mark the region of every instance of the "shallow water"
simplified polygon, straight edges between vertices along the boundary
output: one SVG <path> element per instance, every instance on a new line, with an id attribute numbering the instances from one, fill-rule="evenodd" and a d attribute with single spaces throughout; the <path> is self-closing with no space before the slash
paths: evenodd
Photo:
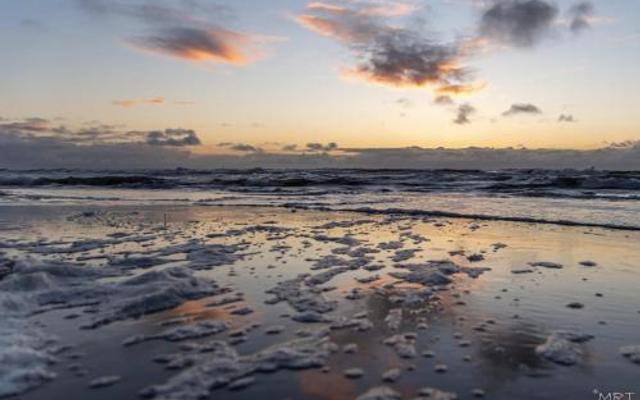
<path id="1" fill-rule="evenodd" d="M 159 205 L 179 204 L 188 205 L 241 205 L 367 211 L 383 214 L 404 213 L 510 220 L 531 220 L 579 225 L 596 225 L 640 230 L 640 173 L 631 171 L 561 170 L 504 170 L 498 171 L 408 170 L 198 170 L 177 169 L 156 171 L 90 171 L 68 170 L 0 171 L 0 205 L 50 204 L 69 205 Z"/>
<path id="2" fill-rule="evenodd" d="M 403 288 L 419 287 L 387 275 L 401 270 L 393 260 L 395 249 L 372 253 L 369 265 L 382 264 L 383 269 L 371 272 L 359 267 L 337 275 L 319 287 L 336 287 L 324 293 L 328 301 L 337 301 L 336 309 L 325 314 L 334 318 L 366 312 L 373 328 L 362 333 L 349 329 L 331 330 L 330 337 L 341 349 L 326 360 L 330 370 L 281 371 L 269 374 L 253 374 L 257 381 L 245 390 L 231 391 L 223 387 L 212 392 L 210 398 L 239 399 L 272 398 L 313 399 L 353 399 L 372 387 L 382 385 L 381 374 L 393 367 L 403 371 L 396 383 L 386 383 L 409 399 L 426 386 L 458 393 L 460 398 L 471 398 L 471 390 L 481 389 L 492 399 L 596 398 L 592 392 L 639 392 L 639 367 L 618 354 L 621 346 L 640 344 L 640 306 L 638 300 L 640 253 L 636 250 L 640 233 L 592 228 L 459 219 L 366 215 L 342 212 L 298 211 L 255 207 L 137 206 L 94 207 L 49 205 L 0 207 L 0 220 L 4 227 L 1 250 L 6 258 L 55 259 L 103 268 L 108 257 L 128 252 L 130 257 L 149 254 L 196 239 L 227 245 L 243 243 L 245 256 L 231 264 L 196 270 L 195 274 L 231 291 L 227 294 L 204 298 L 135 320 L 127 319 L 91 331 L 78 328 L 96 316 L 83 307 L 48 312 L 28 317 L 29 321 L 44 324 L 38 329 L 75 348 L 55 356 L 60 360 L 50 367 L 58 377 L 18 397 L 25 400 L 83 398 L 136 398 L 143 388 L 165 382 L 177 374 L 152 360 L 159 354 L 179 352 L 182 344 L 157 340 L 126 347 L 120 343 L 133 335 L 154 334 L 166 328 L 159 324 L 181 317 L 186 325 L 199 320 L 228 320 L 232 330 L 258 323 L 262 326 L 247 333 L 245 341 L 234 346 L 240 354 L 252 354 L 272 345 L 295 339 L 299 330 L 321 331 L 328 323 L 298 323 L 290 318 L 296 312 L 287 301 L 269 305 L 267 290 L 302 273 L 319 273 L 327 270 L 312 270 L 315 260 L 345 246 L 316 236 L 349 237 L 364 241 L 358 247 L 376 248 L 379 243 L 404 240 L 404 249 L 420 249 L 406 264 L 448 259 L 463 267 L 485 267 L 492 268 L 475 279 L 461 272 L 452 276 L 453 284 L 437 292 L 438 299 L 411 306 L 392 305 L 392 295 Z M 580 359 L 574 366 L 560 366 L 536 353 L 535 349 L 555 330 L 567 330 L 594 335 L 594 339 L 579 345 Z M 104 239 L 115 232 L 131 234 L 117 243 L 78 252 L 34 253 L 34 239 L 44 238 L 44 248 L 61 248 L 57 241 Z M 404 359 L 382 341 L 396 333 L 416 332 L 417 358 Z M 562 269 L 535 267 L 532 273 L 514 274 L 511 269 L 538 261 L 550 261 L 564 265 Z M 121 375 L 122 381 L 105 389 L 89 389 L 88 381 L 106 375 Z M 396 332 L 385 321 L 390 309 L 403 309 L 402 323 Z M 238 292 L 244 293 L 244 301 L 221 306 L 210 306 L 216 299 Z M 173 261 L 150 268 L 154 270 L 176 265 L 191 269 L 183 253 L 169 256 Z M 362 368 L 365 375 L 357 380 L 343 377 L 343 369 Z M 239 230 L 253 226 L 276 226 L 290 230 L 249 232 Z M 323 227 L 327 222 L 359 221 L 351 227 Z M 192 342 L 231 339 L 228 331 Z M 362 289 L 362 297 L 351 301 L 344 297 L 354 288 Z M 263 332 L 273 325 L 284 326 L 284 332 L 270 336 Z M 352 342 L 358 345 L 358 352 L 346 355 L 341 347 Z M 87 374 L 79 376 L 68 367 L 79 362 Z M 356 279 L 380 274 L 380 280 L 361 284 Z M 248 306 L 254 313 L 235 316 L 231 311 Z M 485 260 L 470 262 L 464 255 L 483 254 Z M 447 373 L 434 372 L 435 364 L 447 364 Z M 134 267 L 125 274 L 139 275 L 149 270 Z M 578 264 L 585 259 L 598 263 L 594 268 Z M 584 305 L 580 310 L 566 307 L 572 301 Z M 434 351 L 432 359 L 421 356 L 427 350 Z M 413 241 L 422 236 L 429 241 Z"/>

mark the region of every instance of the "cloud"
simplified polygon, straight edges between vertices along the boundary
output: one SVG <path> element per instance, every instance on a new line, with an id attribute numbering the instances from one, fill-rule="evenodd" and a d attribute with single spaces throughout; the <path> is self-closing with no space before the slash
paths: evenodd
<path id="1" fill-rule="evenodd" d="M 624 142 L 610 145 L 606 147 L 588 150 L 554 149 L 500 148 L 485 147 L 449 148 L 422 148 L 418 147 L 398 148 L 342 149 L 345 153 L 350 154 L 349 158 L 341 158 L 341 162 L 333 160 L 335 167 L 347 165 L 353 168 L 408 168 L 427 169 L 431 168 L 466 169 L 480 169 L 489 170 L 511 168 L 525 168 L 558 169 L 568 168 L 581 169 L 592 168 L 618 170 L 640 170 L 640 140 L 630 140 Z"/>
<path id="2" fill-rule="evenodd" d="M 25 133 L 33 133 L 44 132 L 48 131 L 50 127 L 50 123 L 47 119 L 41 118 L 28 118 L 21 120 L 6 120 L 7 122 L 0 123 L 0 130 L 16 134 Z M 0 119 L 0 121 L 5 121 L 4 119 Z"/>
<path id="3" fill-rule="evenodd" d="M 281 150 L 285 152 L 294 152 L 297 150 L 298 146 L 295 144 L 290 144 L 282 146 Z"/>
<path id="4" fill-rule="evenodd" d="M 570 17 L 569 27 L 571 31 L 575 33 L 579 33 L 586 29 L 591 28 L 591 21 L 594 15 L 594 7 L 592 3 L 587 1 L 583 1 L 573 5 L 569 10 L 568 13 Z"/>
<path id="5" fill-rule="evenodd" d="M 608 146 L 609 149 L 640 149 L 640 140 L 625 140 L 627 141 L 609 143 Z"/>
<path id="6" fill-rule="evenodd" d="M 396 99 L 395 103 L 400 106 L 404 108 L 409 108 L 413 106 L 414 106 L 414 101 L 410 99 L 405 97 L 401 97 L 401 98 Z"/>
<path id="7" fill-rule="evenodd" d="M 297 20 L 300 24 L 309 29 L 324 36 L 332 37 L 346 43 L 365 43 L 371 40 L 375 35 L 376 26 L 371 18 L 349 10 L 345 8 L 334 9 L 330 8 L 319 8 L 317 4 L 312 4 L 307 7 L 307 11 L 323 15 L 313 15 L 307 14 L 298 16 Z"/>
<path id="8" fill-rule="evenodd" d="M 454 103 L 452 98 L 448 95 L 439 95 L 435 97 L 433 101 L 435 105 L 451 105 Z"/>
<path id="9" fill-rule="evenodd" d="M 224 142 L 217 145 L 220 147 L 224 147 L 229 149 L 233 151 L 247 153 L 261 153 L 265 150 L 260 147 L 254 146 L 249 144 L 239 143 Z"/>
<path id="10" fill-rule="evenodd" d="M 469 84 L 469 71 L 460 64 L 464 55 L 462 47 L 459 43 L 447 43 L 439 41 L 417 30 L 401 27 L 386 18 L 385 13 L 371 13 L 365 2 L 350 2 L 341 4 L 325 3 L 310 3 L 306 8 L 305 13 L 296 18 L 301 25 L 322 35 L 334 38 L 346 46 L 352 53 L 357 61 L 356 65 L 346 69 L 345 75 L 370 82 L 395 87 L 431 87 L 456 94 L 452 88 L 467 88 L 470 92 L 472 88 Z"/>
<path id="11" fill-rule="evenodd" d="M 479 30 L 482 37 L 499 44 L 525 48 L 535 46 L 540 40 L 549 35 L 558 14 L 558 8 L 553 4 L 544 0 L 496 0 L 482 13 Z"/>
<path id="12" fill-rule="evenodd" d="M 463 104 L 458 106 L 456 118 L 452 121 L 456 124 L 461 125 L 469 124 L 471 121 L 468 117 L 476 112 L 475 108 L 469 104 Z"/>
<path id="13" fill-rule="evenodd" d="M 512 104 L 508 111 L 503 112 L 502 116 L 511 116 L 519 114 L 541 114 L 542 110 L 538 107 L 532 104 L 524 103 L 520 103 L 516 104 Z"/>
<path id="14" fill-rule="evenodd" d="M 306 146 L 306 150 L 313 152 L 330 152 L 338 149 L 338 145 L 334 142 L 332 142 L 325 145 L 324 145 L 320 143 L 307 143 Z"/>
<path id="15" fill-rule="evenodd" d="M 146 144 L 154 146 L 174 146 L 178 147 L 185 146 L 197 146 L 201 145 L 201 142 L 195 131 L 187 129 L 177 128 L 179 129 L 166 129 L 163 131 L 151 131 L 146 134 Z"/>
<path id="16" fill-rule="evenodd" d="M 152 97 L 154 98 L 142 99 L 127 99 L 113 100 L 112 104 L 125 108 L 133 107 L 139 105 L 159 105 L 165 103 L 165 99 L 162 97 Z"/>
<path id="17" fill-rule="evenodd" d="M 190 27 L 174 27 L 159 29 L 154 33 L 129 39 L 130 43 L 141 49 L 165 55 L 193 61 L 209 61 L 213 62 L 240 65 L 248 63 L 250 59 L 243 49 L 252 41 L 248 35 L 218 28 L 205 29 Z"/>
<path id="18" fill-rule="evenodd" d="M 563 123 L 561 122 L 572 123 L 577 122 L 574 117 L 573 115 L 567 114 L 561 114 L 558 118 L 558 122 Z"/>
<path id="19" fill-rule="evenodd" d="M 151 131 L 137 131 L 125 130 L 120 126 L 103 124 L 96 122 L 76 128 L 72 128 L 64 125 L 56 125 L 50 120 L 43 118 L 26 118 L 28 119 L 0 121 L 0 135 L 25 140 L 46 140 L 58 143 L 67 143 L 82 146 L 88 146 L 114 144 L 141 144 L 155 146 L 197 146 L 202 144 L 195 131 L 186 129 L 170 129 Z"/>
<path id="20" fill-rule="evenodd" d="M 243 65 L 260 58 L 261 54 L 255 48 L 258 42 L 267 40 L 256 35 L 233 30 L 222 26 L 228 18 L 229 11 L 227 7 L 207 3 L 197 0 L 174 2 L 159 0 L 152 2 L 137 1 L 129 2 L 118 0 L 76 0 L 82 9 L 97 16 L 132 20 L 143 28 L 145 33 L 127 37 L 124 42 L 135 48 L 147 52 L 195 62 L 208 62 L 220 64 Z"/>
<path id="21" fill-rule="evenodd" d="M 483 89 L 488 85 L 487 82 L 476 82 L 478 83 L 466 84 L 454 84 L 444 85 L 438 88 L 437 88 L 436 92 L 441 95 L 467 95 L 475 93 Z"/>
<path id="22" fill-rule="evenodd" d="M 16 134 L 15 128 L 10 131 L 0 125 L 0 168 L 19 169 L 54 168 L 104 169 L 163 169 L 179 167 L 201 169 L 226 168 L 362 168 L 467 169 L 536 168 L 591 168 L 618 170 L 640 170 L 640 140 L 631 140 L 610 144 L 605 147 L 591 150 L 545 149 L 473 147 L 456 149 L 450 148 L 341 148 L 341 152 L 297 152 L 293 153 L 249 152 L 234 154 L 193 154 L 188 146 L 155 146 L 146 144 L 144 140 L 148 132 L 132 135 L 129 142 L 107 142 L 81 143 L 53 135 Z"/>

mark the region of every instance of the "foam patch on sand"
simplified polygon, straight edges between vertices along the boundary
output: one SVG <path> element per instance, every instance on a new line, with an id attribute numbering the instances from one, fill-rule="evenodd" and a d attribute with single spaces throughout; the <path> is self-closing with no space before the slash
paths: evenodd
<path id="1" fill-rule="evenodd" d="M 39 386 L 55 378 L 55 374 L 50 370 L 50 366 L 55 362 L 52 339 L 46 339 L 42 333 L 32 326 L 28 326 L 24 321 L 3 315 L 0 321 L 0 398 L 21 394 L 26 391 Z"/>
<path id="2" fill-rule="evenodd" d="M 324 331 L 310 337 L 276 345 L 252 355 L 244 356 L 239 355 L 236 350 L 223 341 L 215 341 L 192 347 L 192 351 L 170 355 L 164 359 L 172 368 L 183 368 L 182 372 L 169 379 L 166 383 L 148 388 L 142 392 L 142 396 L 162 400 L 196 400 L 208 397 L 212 391 L 220 387 L 239 385 L 238 380 L 249 378 L 252 374 L 261 372 L 265 373 L 272 372 L 282 369 L 297 370 L 313 368 L 320 368 L 324 366 L 330 354 L 330 342 Z"/>
<path id="3" fill-rule="evenodd" d="M 117 277 L 123 273 L 113 268 L 92 268 L 64 263 L 26 261 L 17 261 L 12 267 L 12 271 L 0 281 L 0 342 L 0 396 L 19 394 L 43 384 L 55 377 L 48 367 L 54 362 L 55 346 L 51 339 L 47 339 L 43 333 L 29 324 L 29 316 L 55 309 L 83 307 L 95 316 L 84 328 L 94 328 L 120 320 L 139 317 L 178 306 L 185 302 L 226 292 L 211 282 L 195 276 L 192 270 L 179 267 L 168 268 L 114 281 L 103 279 Z M 161 338 L 178 340 L 183 337 L 201 337 L 221 330 L 221 326 L 198 326 L 191 330 L 175 328 L 166 332 Z"/>
<path id="4" fill-rule="evenodd" d="M 451 275 L 460 273 L 464 273 L 473 278 L 476 278 L 485 272 L 490 270 L 490 268 L 470 267 L 461 267 L 449 260 L 438 260 L 434 261 L 429 261 L 423 264 L 400 264 L 395 266 L 406 271 L 390 272 L 389 275 L 395 278 L 403 280 L 407 282 L 421 284 L 425 286 L 446 286 L 453 282 Z"/>
<path id="5" fill-rule="evenodd" d="M 554 331 L 547 339 L 544 343 L 536 347 L 536 353 L 542 357 L 557 364 L 569 366 L 576 364 L 581 361 L 584 356 L 584 352 L 580 344 L 591 340 L 593 336 L 585 334 L 581 334 L 568 331 Z"/>

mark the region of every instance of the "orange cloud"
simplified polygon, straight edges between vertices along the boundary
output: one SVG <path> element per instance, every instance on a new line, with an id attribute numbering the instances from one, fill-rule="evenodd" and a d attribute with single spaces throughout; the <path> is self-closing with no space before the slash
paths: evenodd
<path id="1" fill-rule="evenodd" d="M 452 84 L 440 86 L 436 90 L 437 95 L 470 95 L 482 90 L 488 86 L 488 83 L 484 81 L 468 84 Z"/>
<path id="2" fill-rule="evenodd" d="M 368 4 L 360 4 L 357 10 L 357 13 L 364 16 L 393 17 L 397 17 L 409 15 L 416 11 L 416 6 L 409 3 L 393 1 L 387 1 Z M 317 12 L 328 12 L 336 14 L 343 14 L 348 13 L 351 9 L 340 5 L 322 2 L 312 2 L 307 5 L 307 10 Z"/>
<path id="3" fill-rule="evenodd" d="M 333 4 L 320 2 L 313 2 L 308 4 L 306 8 L 312 11 L 324 11 L 334 13 L 343 13 L 347 10 L 345 7 Z"/>
<path id="4" fill-rule="evenodd" d="M 128 99 L 114 100 L 112 104 L 122 107 L 127 108 L 139 105 L 158 105 L 166 103 L 164 97 L 152 97 L 154 98 L 142 99 Z"/>
<path id="5" fill-rule="evenodd" d="M 238 65 L 244 65 L 255 59 L 249 55 L 249 48 L 253 41 L 251 35 L 222 29 L 203 29 L 192 27 L 176 27 L 161 30 L 150 35 L 133 38 L 129 42 L 138 48 L 150 52 L 197 62 L 207 61 L 216 63 Z"/>
<path id="6" fill-rule="evenodd" d="M 389 17 L 396 17 L 409 15 L 415 12 L 416 8 L 413 4 L 405 3 L 394 3 L 396 2 L 378 6 L 372 6 L 368 8 L 365 8 L 364 12 L 368 15 L 376 16 Z"/>

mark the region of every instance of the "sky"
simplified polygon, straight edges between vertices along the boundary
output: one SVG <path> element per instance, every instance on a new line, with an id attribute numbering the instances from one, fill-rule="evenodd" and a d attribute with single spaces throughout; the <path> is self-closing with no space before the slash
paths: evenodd
<path id="1" fill-rule="evenodd" d="M 143 153 L 151 166 L 162 157 L 184 163 L 184 158 L 220 156 L 219 163 L 239 164 L 235 158 L 260 161 L 261 157 L 340 156 L 397 149 L 509 149 L 582 150 L 637 148 L 640 134 L 638 66 L 640 62 L 640 2 L 633 0 L 353 0 L 331 1 L 283 0 L 0 0 L 0 50 L 0 147 L 1 167 L 29 167 L 28 161 L 7 162 L 9 149 L 31 151 L 34 166 L 62 166 L 64 156 L 74 152 L 74 160 L 108 147 L 107 164 L 127 154 Z"/>

